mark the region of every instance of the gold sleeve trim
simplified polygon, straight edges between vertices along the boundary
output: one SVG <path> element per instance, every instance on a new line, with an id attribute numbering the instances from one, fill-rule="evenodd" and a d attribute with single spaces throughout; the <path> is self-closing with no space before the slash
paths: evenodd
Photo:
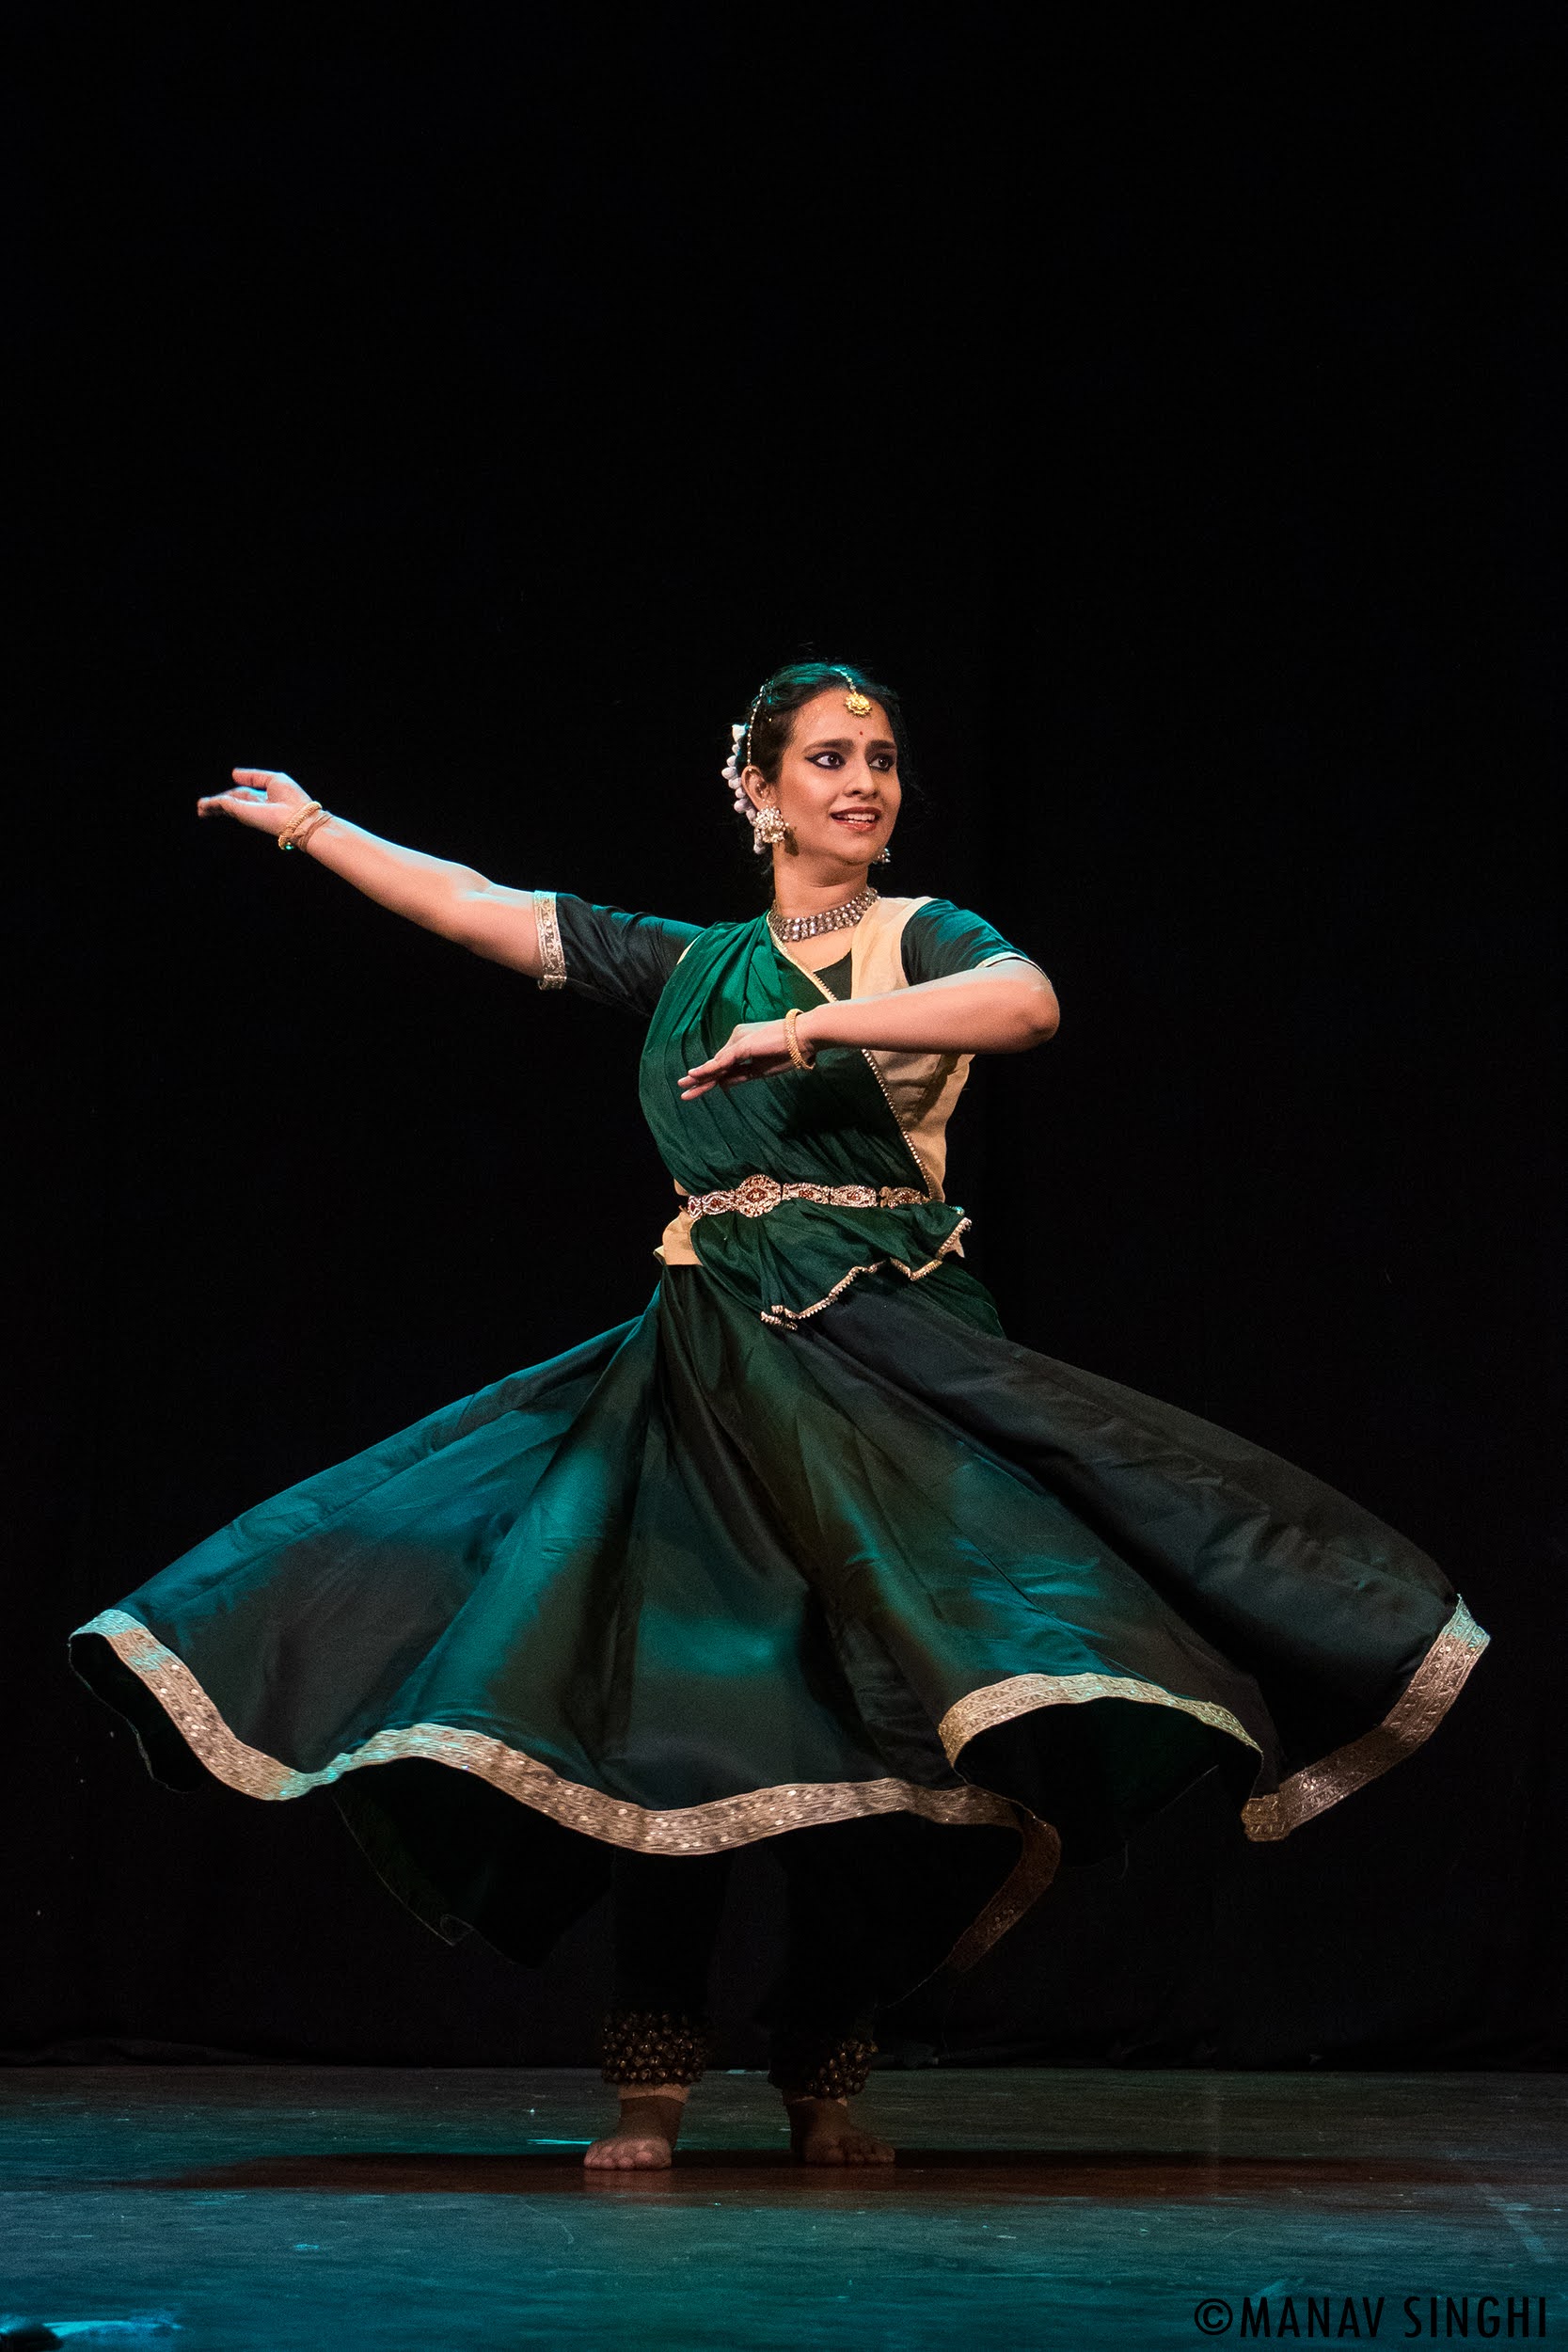
<path id="1" fill-rule="evenodd" d="M 557 913 L 557 894 L 553 891 L 536 891 L 532 894 L 542 970 L 538 984 L 541 990 L 562 988 L 566 985 L 567 974 Z"/>
<path id="2" fill-rule="evenodd" d="M 1415 1753 L 1438 1727 L 1491 1639 L 1473 1618 L 1460 1597 L 1455 1609 L 1381 1724 L 1328 1756 L 1291 1775 L 1276 1791 L 1249 1800 L 1243 1808 L 1243 1823 L 1247 1838 L 1259 1842 L 1277 1840 Z"/>

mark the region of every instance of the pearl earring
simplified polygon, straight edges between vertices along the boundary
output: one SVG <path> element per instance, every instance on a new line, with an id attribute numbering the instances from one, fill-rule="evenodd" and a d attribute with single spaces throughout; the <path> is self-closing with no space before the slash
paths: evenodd
<path id="1" fill-rule="evenodd" d="M 774 805 L 765 805 L 757 813 L 753 825 L 753 850 L 759 855 L 767 849 L 785 841 L 789 830 L 780 810 Z"/>

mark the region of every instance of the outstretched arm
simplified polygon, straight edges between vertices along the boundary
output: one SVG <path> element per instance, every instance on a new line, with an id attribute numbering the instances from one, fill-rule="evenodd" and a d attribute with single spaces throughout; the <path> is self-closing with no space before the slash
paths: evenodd
<path id="1" fill-rule="evenodd" d="M 807 1054 L 826 1045 L 947 1054 L 1020 1052 L 1049 1040 L 1059 1024 L 1059 1009 L 1053 989 L 1044 973 L 1023 957 L 1008 957 L 977 968 L 867 997 L 822 1002 L 799 1015 L 796 1041 Z M 716 1057 L 690 1071 L 679 1084 L 682 1100 L 694 1100 L 713 1088 L 780 1074 L 793 1067 L 781 1020 L 741 1025 Z"/>
<path id="2" fill-rule="evenodd" d="M 532 892 L 494 883 L 475 869 L 385 840 L 336 815 L 314 824 L 303 852 L 388 910 L 483 956 L 539 978 L 542 970 Z M 281 772 L 235 769 L 232 790 L 198 800 L 198 815 L 224 814 L 276 839 L 310 798 L 292 778 Z"/>

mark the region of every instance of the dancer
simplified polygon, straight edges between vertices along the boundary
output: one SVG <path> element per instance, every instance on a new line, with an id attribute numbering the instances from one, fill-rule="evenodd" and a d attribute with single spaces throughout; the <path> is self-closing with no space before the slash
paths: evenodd
<path id="1" fill-rule="evenodd" d="M 975 1053 L 1025 1051 L 1052 1036 L 1059 1014 L 1046 974 L 981 919 L 943 900 L 879 895 L 906 760 L 899 699 L 856 668 L 810 662 L 775 673 L 734 724 L 725 779 L 773 879 L 766 914 L 702 928 L 518 887 L 368 834 L 274 771 L 235 770 L 232 788 L 199 802 L 309 857 L 394 912 L 539 981 L 621 1007 L 645 1025 L 640 1100 L 679 1196 L 651 1304 L 618 1328 L 488 1386 L 245 1514 L 72 1637 L 78 1671 L 135 1724 L 154 1771 L 278 1802 L 328 1787 L 381 1876 L 428 1924 L 533 1962 L 607 1885 L 612 1894 L 613 1994 L 603 2059 L 622 2112 L 586 2161 L 609 2169 L 666 2164 L 704 2058 L 709 1966 L 733 1850 L 767 1840 L 788 1876 L 787 1951 L 766 2016 L 796 2153 L 807 2163 L 882 2163 L 893 2152 L 849 2117 L 874 2051 L 876 2008 L 938 1968 L 972 1965 L 1069 1862 L 1100 1859 L 1203 1773 L 1216 1772 L 1253 1839 L 1278 1839 L 1414 1750 L 1438 1724 L 1487 1640 L 1440 1568 L 1365 1510 L 1239 1436 L 1007 1340 L 990 1295 L 960 1262 L 969 1219 L 943 1194 L 945 1128 Z M 560 1231 L 573 1232 L 570 1134 L 542 1178 Z"/>

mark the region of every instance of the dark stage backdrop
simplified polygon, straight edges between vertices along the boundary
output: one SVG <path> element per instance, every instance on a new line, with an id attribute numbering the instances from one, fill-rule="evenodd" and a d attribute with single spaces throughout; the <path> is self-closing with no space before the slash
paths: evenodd
<path id="1" fill-rule="evenodd" d="M 1367 13 L 1158 11 L 1038 42 L 1035 14 L 864 9 L 574 17 L 575 32 L 325 30 L 290 54 L 242 12 L 180 39 L 59 8 L 16 137 L 35 240 L 11 317 L 40 405 L 21 451 L 34 521 L 16 700 L 40 724 L 11 789 L 14 1153 L 36 1182 L 8 1246 L 21 1296 L 11 1434 L 4 2045 L 20 2058 L 214 2051 L 348 2060 L 583 2062 L 604 1985 L 600 1918 L 536 1976 L 426 1936 L 367 1875 L 326 1799 L 278 1808 L 164 1792 L 63 1662 L 66 1632 L 246 1505 L 450 1400 L 639 1311 L 669 1189 L 634 1108 L 635 1033 L 394 922 L 308 865 L 192 811 L 235 762 L 279 765 L 357 821 L 509 879 L 705 920 L 757 903 L 719 777 L 730 721 L 768 667 L 808 651 L 866 662 L 906 689 L 927 797 L 900 831 L 893 884 L 969 901 L 1044 961 L 1065 1008 L 1050 1048 L 980 1070 L 957 1128 L 953 1184 L 1012 1334 L 1240 1429 L 1354 1495 L 1436 1556 L 1494 1637 L 1466 1694 L 1425 1753 L 1278 1848 L 1251 1848 L 1206 1787 L 1153 1824 L 1120 1862 L 1068 1877 L 949 2004 L 911 2007 L 908 2047 L 1125 2062 L 1528 2064 L 1560 2060 L 1562 1479 L 1560 835 L 1547 777 L 1549 306 L 1541 261 L 1551 15 L 1516 8 Z M 722 2013 L 729 2059 L 747 2062 L 775 1896 L 755 1857 L 732 1931 Z"/>

